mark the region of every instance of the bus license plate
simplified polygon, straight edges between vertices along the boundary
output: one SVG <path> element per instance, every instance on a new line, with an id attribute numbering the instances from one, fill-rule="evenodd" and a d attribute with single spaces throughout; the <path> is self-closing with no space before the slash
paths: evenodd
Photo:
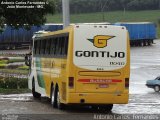
<path id="1" fill-rule="evenodd" d="M 110 86 L 107 84 L 99 84 L 99 88 L 108 88 Z"/>

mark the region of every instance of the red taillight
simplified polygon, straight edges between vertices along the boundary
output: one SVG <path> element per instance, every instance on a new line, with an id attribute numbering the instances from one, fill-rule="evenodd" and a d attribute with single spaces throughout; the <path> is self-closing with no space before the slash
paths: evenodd
<path id="1" fill-rule="evenodd" d="M 129 86 L 129 78 L 125 78 L 125 88 L 127 88 L 128 90 Z"/>
<path id="2" fill-rule="evenodd" d="M 69 80 L 69 88 L 73 88 L 74 86 L 74 77 L 70 77 L 68 78 Z"/>

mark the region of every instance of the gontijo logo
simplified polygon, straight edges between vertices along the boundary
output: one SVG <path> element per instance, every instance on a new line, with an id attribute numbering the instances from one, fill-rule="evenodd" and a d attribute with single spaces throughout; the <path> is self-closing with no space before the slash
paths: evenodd
<path id="1" fill-rule="evenodd" d="M 95 39 L 87 39 L 91 42 L 92 42 L 95 47 L 99 48 L 103 48 L 107 46 L 107 44 L 108 40 L 109 40 L 115 37 L 115 36 L 102 35 L 98 35 L 93 38 Z"/>

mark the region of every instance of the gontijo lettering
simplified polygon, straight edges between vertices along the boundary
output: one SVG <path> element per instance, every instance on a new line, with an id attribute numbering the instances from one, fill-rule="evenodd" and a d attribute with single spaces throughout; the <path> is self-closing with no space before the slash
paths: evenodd
<path id="1" fill-rule="evenodd" d="M 113 52 L 113 53 L 106 51 L 76 51 L 75 54 L 76 57 L 95 57 L 110 58 L 125 58 L 125 52 Z"/>

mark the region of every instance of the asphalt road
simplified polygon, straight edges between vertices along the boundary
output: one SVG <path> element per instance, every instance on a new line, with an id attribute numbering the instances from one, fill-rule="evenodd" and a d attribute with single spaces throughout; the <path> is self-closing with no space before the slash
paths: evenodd
<path id="1" fill-rule="evenodd" d="M 119 116 L 124 119 L 134 118 L 133 115 L 142 114 L 151 114 L 154 116 L 150 116 L 156 120 L 160 119 L 160 116 L 157 115 L 160 114 L 160 93 L 155 93 L 152 89 L 148 88 L 145 86 L 146 80 L 155 78 L 156 76 L 160 75 L 160 41 L 156 40 L 154 45 L 150 46 L 142 47 L 132 47 L 131 50 L 131 68 L 130 89 L 130 93 L 129 104 L 123 105 L 114 105 L 113 109 L 111 113 L 107 113 L 103 111 L 93 110 L 90 108 L 86 107 L 82 107 L 70 106 L 68 107 L 64 110 L 53 109 L 50 104 L 49 100 L 47 98 L 43 97 L 39 100 L 37 100 L 33 99 L 31 94 L 9 95 L 0 95 L 0 114 L 2 114 L 0 118 L 5 119 L 5 118 L 20 119 L 27 119 L 25 120 L 36 119 L 40 120 L 42 119 L 46 120 L 51 119 L 64 119 L 74 119 L 78 120 L 83 119 L 105 119 L 109 120 L 113 118 L 118 119 L 116 116 Z M 130 115 L 132 116 L 127 116 Z"/>

